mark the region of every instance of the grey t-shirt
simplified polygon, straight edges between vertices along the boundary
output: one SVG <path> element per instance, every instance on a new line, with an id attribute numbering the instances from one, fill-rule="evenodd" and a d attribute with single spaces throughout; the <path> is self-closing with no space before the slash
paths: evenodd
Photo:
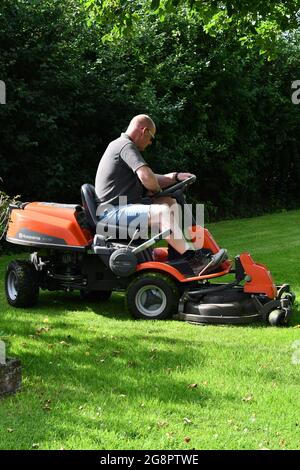
<path id="1" fill-rule="evenodd" d="M 100 204 L 106 203 L 118 205 L 118 196 L 127 196 L 127 203 L 140 203 L 143 193 L 143 186 L 136 173 L 137 169 L 147 164 L 141 154 L 134 142 L 123 132 L 120 137 L 109 144 L 99 163 L 95 183 L 95 188 Z"/>

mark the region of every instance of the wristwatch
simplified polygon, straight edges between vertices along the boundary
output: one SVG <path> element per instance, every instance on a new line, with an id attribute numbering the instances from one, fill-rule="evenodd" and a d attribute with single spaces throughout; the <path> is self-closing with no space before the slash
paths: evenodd
<path id="1" fill-rule="evenodd" d="M 177 182 L 181 181 L 178 179 L 178 172 L 175 172 L 175 176 L 174 174 L 175 178 L 176 183 Z"/>

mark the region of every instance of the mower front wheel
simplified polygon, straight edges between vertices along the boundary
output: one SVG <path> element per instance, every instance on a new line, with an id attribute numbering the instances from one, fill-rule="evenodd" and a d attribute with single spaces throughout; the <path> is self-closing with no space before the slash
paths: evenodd
<path id="1" fill-rule="evenodd" d="M 39 291 L 38 278 L 38 274 L 34 266 L 31 262 L 20 260 L 15 260 L 8 265 L 5 278 L 5 290 L 8 303 L 15 307 L 31 307 L 37 303 Z"/>
<path id="2" fill-rule="evenodd" d="M 282 326 L 287 325 L 289 316 L 285 310 L 286 309 L 279 309 L 281 308 L 271 311 L 271 312 L 269 315 L 268 320 L 271 326 Z"/>
<path id="3" fill-rule="evenodd" d="M 134 279 L 128 287 L 126 297 L 126 305 L 127 309 L 135 318 L 151 320 L 164 319 L 170 317 L 172 313 L 177 313 L 179 297 L 178 289 L 175 283 L 168 276 L 158 273 L 151 272 L 149 273 L 142 274 Z"/>

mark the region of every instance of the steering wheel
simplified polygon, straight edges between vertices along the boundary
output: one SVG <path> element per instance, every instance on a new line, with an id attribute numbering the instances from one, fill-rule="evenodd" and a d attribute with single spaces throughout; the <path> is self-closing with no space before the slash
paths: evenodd
<path id="1" fill-rule="evenodd" d="M 178 191 L 182 190 L 182 191 L 188 186 L 194 183 L 197 179 L 195 175 L 192 176 L 182 181 L 178 182 L 171 186 L 163 190 L 152 195 L 153 198 L 167 196 L 174 195 Z"/>

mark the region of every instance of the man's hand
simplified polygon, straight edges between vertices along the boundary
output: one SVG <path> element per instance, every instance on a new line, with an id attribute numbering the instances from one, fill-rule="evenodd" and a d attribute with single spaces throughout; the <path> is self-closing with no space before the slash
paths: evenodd
<path id="1" fill-rule="evenodd" d="M 160 187 L 163 189 L 175 184 L 179 181 L 182 181 L 195 175 L 189 173 L 181 172 L 179 173 L 175 172 L 171 172 L 173 173 L 166 174 L 164 175 L 156 174 L 157 179 Z"/>
<path id="2" fill-rule="evenodd" d="M 195 176 L 194 174 L 182 172 L 178 172 L 180 173 L 177 173 L 177 180 L 179 181 L 183 181 L 191 177 Z"/>

